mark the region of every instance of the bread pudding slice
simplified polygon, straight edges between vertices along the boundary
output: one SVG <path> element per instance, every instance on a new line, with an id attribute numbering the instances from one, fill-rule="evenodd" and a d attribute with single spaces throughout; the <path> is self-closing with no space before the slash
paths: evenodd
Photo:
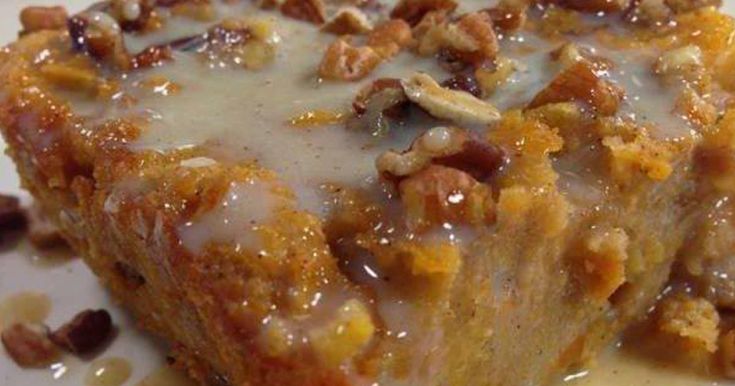
<path id="1" fill-rule="evenodd" d="M 176 363 L 205 385 L 527 385 L 548 383 L 588 359 L 654 304 L 682 250 L 691 256 L 691 236 L 707 226 L 711 203 L 730 196 L 735 125 L 729 69 L 735 57 L 735 22 L 707 2 L 513 1 L 388 1 L 110 0 L 67 18 L 60 8 L 33 8 L 25 11 L 23 36 L 0 53 L 0 125 L 24 184 L 106 286 L 136 315 L 142 326 L 169 340 Z"/>

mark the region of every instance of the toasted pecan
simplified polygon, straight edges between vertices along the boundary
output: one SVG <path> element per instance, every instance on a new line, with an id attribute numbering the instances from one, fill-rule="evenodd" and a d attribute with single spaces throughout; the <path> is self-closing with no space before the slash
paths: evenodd
<path id="1" fill-rule="evenodd" d="M 368 46 L 362 47 L 356 47 L 350 44 L 347 39 L 338 39 L 329 46 L 319 66 L 319 74 L 322 78 L 330 80 L 355 81 L 364 78 L 378 66 L 382 61 L 381 56 L 372 48 Z"/>
<path id="2" fill-rule="evenodd" d="M 51 340 L 58 345 L 76 354 L 83 354 L 91 352 L 102 345 L 112 333 L 112 320 L 110 314 L 104 310 L 86 310 L 77 314 L 72 320 L 50 334 Z"/>
<path id="3" fill-rule="evenodd" d="M 600 114 L 608 116 L 616 113 L 624 96 L 624 91 L 612 83 L 601 78 L 597 73 L 593 64 L 585 60 L 581 60 L 568 67 L 555 77 L 549 85 L 537 94 L 527 107 L 533 108 L 552 103 L 575 101 L 587 104 Z"/>
<path id="4" fill-rule="evenodd" d="M 458 4 L 455 0 L 401 0 L 393 9 L 389 15 L 393 18 L 398 18 L 406 21 L 413 26 L 419 23 L 426 14 L 433 11 L 445 11 L 452 12 L 457 8 Z"/>
<path id="5" fill-rule="evenodd" d="M 367 38 L 367 45 L 371 47 L 382 57 L 387 59 L 396 55 L 403 48 L 409 46 L 413 43 L 413 38 L 411 28 L 405 21 L 399 19 L 397 20 L 390 20 L 376 26 Z"/>
<path id="6" fill-rule="evenodd" d="M 23 9 L 20 14 L 20 20 L 23 28 L 21 32 L 22 34 L 44 30 L 53 30 L 65 28 L 68 16 L 65 8 L 61 6 L 46 7 L 42 6 L 31 6 Z"/>
<path id="7" fill-rule="evenodd" d="M 323 0 L 286 0 L 280 7 L 281 13 L 286 16 L 320 25 L 326 22 L 326 12 Z"/>
<path id="8" fill-rule="evenodd" d="M 337 11 L 334 17 L 327 22 L 322 28 L 323 31 L 339 35 L 354 35 L 367 33 L 373 29 L 373 26 L 366 16 L 360 9 L 352 7 L 344 7 Z"/>
<path id="9" fill-rule="evenodd" d="M 59 356 L 59 352 L 47 336 L 47 328 L 42 325 L 23 323 L 15 323 L 4 329 L 1 336 L 2 343 L 8 353 L 15 363 L 24 368 L 30 368 L 45 367 Z"/>

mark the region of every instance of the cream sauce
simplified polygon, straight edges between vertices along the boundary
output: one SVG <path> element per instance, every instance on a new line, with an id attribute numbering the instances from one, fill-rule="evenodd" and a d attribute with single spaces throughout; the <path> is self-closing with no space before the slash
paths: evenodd
<path id="1" fill-rule="evenodd" d="M 341 124 L 309 128 L 294 128 L 288 121 L 304 113 L 318 109 L 338 113 L 348 112 L 356 92 L 373 79 L 382 77 L 405 78 L 417 71 L 427 72 L 440 81 L 450 76 L 437 66 L 435 58 L 421 58 L 407 52 L 382 65 L 364 82 L 338 83 L 318 80 L 316 70 L 326 48 L 336 37 L 320 33 L 313 25 L 279 17 L 275 27 L 281 41 L 277 46 L 277 58 L 271 66 L 256 72 L 239 69 L 212 68 L 198 60 L 193 53 L 177 52 L 173 63 L 128 76 L 123 85 L 132 90 L 137 82 L 152 76 L 162 76 L 181 87 L 181 92 L 166 96 L 153 94 L 137 95 L 138 103 L 132 110 L 95 106 L 79 102 L 77 111 L 86 112 L 93 119 L 107 119 L 130 115 L 142 117 L 149 125 L 141 137 L 129 146 L 136 151 L 167 151 L 201 146 L 209 150 L 207 156 L 181 162 L 184 167 L 206 167 L 216 162 L 251 161 L 276 172 L 281 180 L 295 192 L 299 207 L 324 215 L 325 205 L 318 188 L 326 181 L 375 190 L 375 158 L 385 150 L 406 148 L 417 134 L 430 125 L 415 124 L 400 128 L 379 139 L 368 133 L 348 130 Z M 257 227 L 269 220 L 273 211 L 286 206 L 267 183 L 253 181 L 232 185 L 218 207 L 193 222 L 182 225 L 178 232 L 188 250 L 198 252 L 210 241 L 233 243 L 239 247 L 258 249 Z M 672 114 L 674 93 L 660 85 L 650 71 L 654 56 L 631 51 L 622 53 L 604 51 L 601 55 L 610 57 L 616 64 L 606 77 L 626 88 L 627 94 L 623 115 L 658 123 L 663 137 L 677 137 L 688 132 L 687 124 Z M 504 50 L 522 45 L 534 48 L 530 51 L 504 51 L 522 65 L 509 81 L 490 100 L 503 109 L 522 106 L 549 82 L 560 69 L 550 58 L 549 52 L 555 48 L 535 37 L 520 34 L 504 37 Z M 194 34 L 205 30 L 211 23 L 199 23 L 173 17 L 164 30 L 145 36 L 129 36 L 125 39 L 132 50 Z M 386 297 L 377 307 L 390 333 L 403 340 L 419 334 L 404 322 L 414 311 L 403 300 Z M 599 378 L 604 383 L 575 383 L 581 385 L 625 384 L 644 379 L 641 375 L 614 379 L 615 370 L 593 369 L 593 375 L 573 382 L 587 382 Z M 575 169 L 561 172 L 565 184 L 578 187 L 580 199 L 598 200 L 601 194 L 596 186 L 581 192 L 588 184 L 579 177 Z M 219 15 L 273 17 L 248 5 L 229 6 L 216 3 Z M 461 242 L 472 241 L 462 230 L 447 229 L 433 234 L 433 238 Z M 380 273 L 368 262 L 351 267 L 362 272 L 364 282 L 378 281 Z M 620 359 L 610 363 L 634 374 L 644 366 Z M 461 3 L 464 11 L 492 6 L 490 1 L 467 1 Z M 442 337 L 423 337 L 426 352 L 439 346 Z M 157 385 L 155 373 L 138 385 Z M 108 364 L 91 371 L 106 376 Z M 124 370 L 123 364 L 111 364 Z M 94 383 L 103 386 L 114 383 Z"/>
<path id="2" fill-rule="evenodd" d="M 195 222 L 186 223 L 180 228 L 179 232 L 186 247 L 192 251 L 199 252 L 209 242 L 234 243 L 237 249 L 244 248 L 255 248 L 259 243 L 257 233 L 258 227 L 269 220 L 274 212 L 287 206 L 287 200 L 274 194 L 272 185 L 266 182 L 250 180 L 246 182 L 232 185 L 217 209 L 206 214 Z"/>
<path id="3" fill-rule="evenodd" d="M 712 386 L 729 384 L 726 380 L 717 381 L 660 363 L 650 362 L 645 359 L 627 354 L 621 349 L 610 350 L 601 357 L 597 366 L 567 376 L 561 385 L 578 386 L 646 386 L 662 385 L 669 386 Z"/>

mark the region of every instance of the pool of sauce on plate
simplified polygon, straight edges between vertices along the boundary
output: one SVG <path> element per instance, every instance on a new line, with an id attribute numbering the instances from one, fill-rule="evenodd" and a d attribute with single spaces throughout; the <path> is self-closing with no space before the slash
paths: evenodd
<path id="1" fill-rule="evenodd" d="M 123 384 L 130 378 L 132 371 L 132 366 L 127 360 L 116 357 L 107 357 L 95 360 L 91 363 L 84 380 L 84 386 L 119 386 Z"/>
<path id="2" fill-rule="evenodd" d="M 48 316 L 51 309 L 51 302 L 49 296 L 39 292 L 25 291 L 9 295 L 0 301 L 0 329 L 15 322 L 32 323 L 42 323 Z"/>

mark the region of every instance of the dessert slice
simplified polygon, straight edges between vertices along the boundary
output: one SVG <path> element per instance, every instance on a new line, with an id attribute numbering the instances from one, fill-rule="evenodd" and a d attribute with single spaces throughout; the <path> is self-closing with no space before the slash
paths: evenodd
<path id="1" fill-rule="evenodd" d="M 735 56 L 734 21 L 703 1 L 543 1 L 501 1 L 489 8 L 484 1 L 423 0 L 390 2 L 299 1 L 111 0 L 68 18 L 60 8 L 33 8 L 24 12 L 24 31 L 20 40 L 0 53 L 0 124 L 26 188 L 37 198 L 87 264 L 147 328 L 169 339 L 176 362 L 204 384 L 255 385 L 543 385 L 588 359 L 654 303 L 692 232 L 702 228 L 711 204 L 731 193 L 732 82 L 727 74 Z"/>

